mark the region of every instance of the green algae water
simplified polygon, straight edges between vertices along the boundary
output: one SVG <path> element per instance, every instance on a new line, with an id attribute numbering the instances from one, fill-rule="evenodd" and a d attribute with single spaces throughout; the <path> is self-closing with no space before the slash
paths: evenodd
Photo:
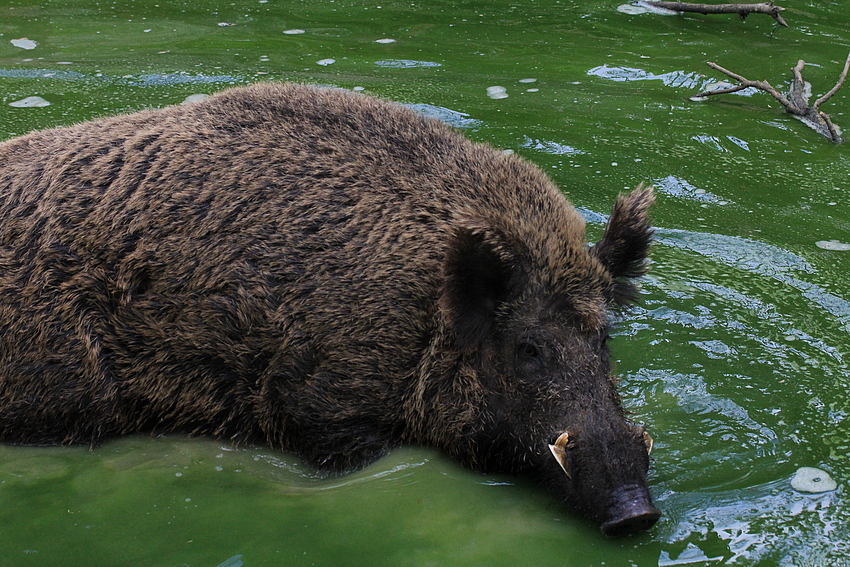
<path id="1" fill-rule="evenodd" d="M 724 77 L 705 66 L 706 60 L 787 91 L 793 66 L 802 58 L 815 98 L 834 86 L 850 47 L 850 1 L 782 1 L 790 28 L 776 29 L 768 16 L 659 15 L 621 7 L 622 2 L 555 0 L 473 2 L 349 0 L 206 0 L 0 1 L 0 6 L 0 138 L 138 109 L 182 103 L 187 97 L 263 80 L 289 80 L 337 86 L 397 100 L 458 127 L 470 137 L 518 153 L 544 168 L 588 219 L 591 238 L 597 238 L 616 194 L 645 181 L 657 186 L 655 264 L 643 283 L 641 304 L 620 321 L 611 346 L 627 407 L 655 438 L 650 486 L 664 516 L 651 531 L 626 539 L 606 539 L 592 522 L 565 513 L 549 496 L 514 478 L 476 474 L 429 450 L 405 446 L 349 477 L 321 478 L 291 455 L 207 439 L 132 437 L 89 447 L 34 448 L 0 446 L 0 566 L 263 566 L 630 566 L 717 565 L 805 567 L 850 565 L 850 368 L 850 146 L 833 144 L 781 110 L 773 97 L 750 90 L 697 103 L 689 98 Z M 817 467 L 837 481 L 837 490 L 821 493 L 798 492 L 790 483 L 799 467 Z M 821 108 L 850 132 L 850 86 Z"/>

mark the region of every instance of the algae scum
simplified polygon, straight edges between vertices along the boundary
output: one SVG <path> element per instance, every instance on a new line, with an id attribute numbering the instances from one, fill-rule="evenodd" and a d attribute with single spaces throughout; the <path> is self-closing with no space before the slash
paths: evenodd
<path id="1" fill-rule="evenodd" d="M 780 110 L 769 95 L 746 91 L 697 103 L 689 98 L 724 78 L 704 65 L 706 61 L 787 90 L 791 67 L 802 58 L 816 97 L 833 86 L 850 47 L 847 1 L 788 4 L 783 16 L 791 27 L 776 30 L 767 16 L 667 16 L 618 10 L 620 2 L 465 3 L 241 0 L 226 2 L 55 1 L 48 3 L 7 2 L 0 6 L 0 137 L 152 106 L 182 103 L 187 97 L 260 80 L 292 80 L 339 86 L 397 100 L 462 129 L 469 137 L 519 153 L 543 167 L 588 218 L 590 239 L 596 240 L 614 195 L 647 181 L 658 189 L 652 271 L 643 283 L 640 306 L 620 319 L 611 348 L 628 408 L 655 438 L 650 485 L 664 516 L 649 533 L 619 541 L 603 538 L 596 525 L 565 513 L 544 493 L 513 478 L 477 475 L 428 450 L 404 447 L 362 471 L 342 478 L 318 478 L 291 455 L 178 436 L 116 440 L 96 449 L 0 447 L 0 565 L 118 566 L 403 565 L 731 565 L 797 566 L 844 565 L 850 549 L 850 505 L 845 497 L 850 476 L 850 292 L 850 149 L 827 141 Z M 822 107 L 846 131 L 850 126 L 850 90 L 844 89 Z"/>

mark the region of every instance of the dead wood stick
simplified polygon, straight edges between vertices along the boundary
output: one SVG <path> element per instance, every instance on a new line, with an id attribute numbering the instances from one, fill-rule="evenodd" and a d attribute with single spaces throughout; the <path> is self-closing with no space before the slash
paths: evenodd
<path id="1" fill-rule="evenodd" d="M 806 93 L 806 83 L 802 76 L 802 71 L 805 65 L 804 60 L 799 60 L 792 70 L 793 77 L 791 87 L 789 92 L 789 96 L 796 107 L 803 108 L 808 107 L 808 95 Z"/>
<path id="2" fill-rule="evenodd" d="M 753 4 L 701 4 L 681 2 L 652 0 L 645 0 L 646 4 L 657 7 L 680 12 L 691 12 L 705 14 L 732 14 L 737 13 L 743 21 L 750 13 L 757 13 L 769 15 L 775 19 L 778 24 L 785 27 L 789 27 L 779 13 L 786 9 L 775 5 L 771 2 Z"/>
<path id="3" fill-rule="evenodd" d="M 824 121 L 829 133 L 829 138 L 833 141 L 837 143 L 842 143 L 843 139 L 834 123 L 831 120 L 829 115 L 821 111 L 817 111 L 822 120 Z"/>
<path id="4" fill-rule="evenodd" d="M 736 92 L 751 87 L 767 92 L 783 105 L 786 111 L 793 114 L 799 114 L 799 109 L 789 100 L 766 81 L 755 81 L 749 80 L 742 76 L 732 72 L 712 62 L 707 62 L 708 66 L 721 72 L 741 83 L 738 86 L 726 89 L 711 91 L 704 91 L 696 95 L 696 97 L 702 97 L 719 94 L 726 94 L 732 92 Z"/>
<path id="5" fill-rule="evenodd" d="M 748 87 L 752 87 L 767 92 L 772 96 L 784 107 L 785 111 L 796 116 L 803 122 L 834 142 L 839 143 L 843 142 L 838 129 L 832 121 L 829 115 L 819 110 L 819 106 L 837 92 L 845 82 L 850 66 L 850 53 L 848 55 L 844 68 L 835 86 L 811 106 L 807 103 L 811 92 L 807 89 L 807 84 L 801 75 L 806 62 L 801 60 L 792 68 L 793 76 L 792 85 L 787 97 L 778 91 L 768 81 L 751 81 L 712 62 L 707 62 L 707 65 L 738 81 L 739 85 L 724 89 L 703 91 L 693 98 L 736 92 Z"/>

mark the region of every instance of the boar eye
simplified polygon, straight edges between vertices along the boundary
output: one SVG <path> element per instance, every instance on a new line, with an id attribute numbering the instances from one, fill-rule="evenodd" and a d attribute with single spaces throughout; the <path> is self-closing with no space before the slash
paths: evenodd
<path id="1" fill-rule="evenodd" d="M 527 342 L 520 344 L 519 351 L 524 357 L 533 358 L 539 358 L 539 351 L 537 347 L 529 342 Z"/>

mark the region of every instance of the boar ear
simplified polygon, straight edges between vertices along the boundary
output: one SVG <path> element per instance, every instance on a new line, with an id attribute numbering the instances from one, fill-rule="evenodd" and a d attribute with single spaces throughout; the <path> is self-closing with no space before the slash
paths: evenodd
<path id="1" fill-rule="evenodd" d="M 456 336 L 459 348 L 465 350 L 476 347 L 485 339 L 492 330 L 498 306 L 507 299 L 514 288 L 519 275 L 514 253 L 502 238 L 490 231 L 465 228 L 459 228 L 451 238 L 444 265 L 444 283 L 439 304 L 447 316 L 449 324 Z"/>
<path id="2" fill-rule="evenodd" d="M 645 187 L 641 184 L 630 195 L 620 195 L 614 206 L 602 239 L 592 248 L 592 252 L 606 268 L 617 283 L 614 287 L 612 301 L 621 304 L 626 304 L 636 299 L 637 290 L 630 280 L 647 273 L 647 259 L 653 233 L 648 217 L 648 209 L 654 200 L 652 187 Z"/>

